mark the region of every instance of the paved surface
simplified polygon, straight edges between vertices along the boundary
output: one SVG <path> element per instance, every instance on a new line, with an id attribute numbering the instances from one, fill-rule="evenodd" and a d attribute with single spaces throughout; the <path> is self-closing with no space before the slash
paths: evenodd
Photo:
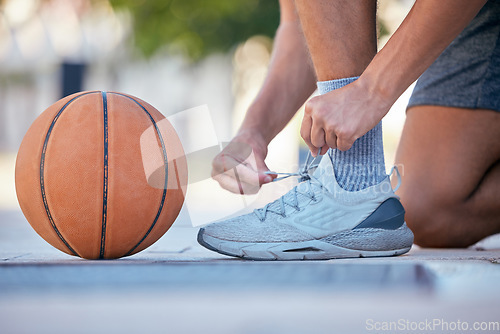
<path id="1" fill-rule="evenodd" d="M 417 333 L 434 332 L 465 333 L 500 332 L 500 237 L 494 237 L 466 250 L 412 248 L 410 254 L 394 258 L 357 259 L 305 262 L 256 262 L 233 259 L 207 251 L 196 243 L 196 229 L 177 223 L 161 240 L 145 251 L 125 259 L 110 261 L 88 261 L 68 256 L 51 247 L 32 230 L 20 211 L 0 211 L 0 333 L 305 333 Z M 473 326 L 483 326 L 486 330 L 475 330 Z"/>

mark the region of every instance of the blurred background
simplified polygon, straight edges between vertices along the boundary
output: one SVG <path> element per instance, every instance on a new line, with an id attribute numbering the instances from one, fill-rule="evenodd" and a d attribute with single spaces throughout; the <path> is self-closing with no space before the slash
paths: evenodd
<path id="1" fill-rule="evenodd" d="M 62 97 L 81 90 L 102 90 L 126 92 L 147 101 L 168 117 L 184 110 L 202 105 L 208 106 L 217 140 L 221 142 L 230 140 L 237 129 L 248 106 L 256 95 L 265 76 L 273 43 L 273 37 L 279 21 L 278 0 L 245 0 L 241 1 L 219 0 L 0 0 L 0 209 L 14 210 L 18 208 L 14 184 L 14 169 L 16 152 L 25 133 L 35 118 L 49 106 Z M 301 110 L 287 127 L 270 145 L 267 165 L 273 170 L 291 172 L 296 170 L 306 150 L 299 136 L 301 115 Z M 383 46 L 411 8 L 414 0 L 379 0 L 379 47 Z M 387 164 L 392 163 L 405 116 L 405 109 L 412 87 L 396 103 L 384 121 L 384 135 Z M 228 194 L 207 196 L 208 187 L 216 187 L 211 180 L 189 185 L 187 204 L 192 203 L 189 212 L 214 210 L 214 205 Z M 190 127 L 189 112 L 177 126 L 186 141 L 200 137 L 196 127 Z M 234 207 L 246 207 L 253 201 L 234 195 Z M 258 198 L 263 202 L 279 194 L 266 188 Z M 215 214 L 208 219 L 221 218 Z"/>

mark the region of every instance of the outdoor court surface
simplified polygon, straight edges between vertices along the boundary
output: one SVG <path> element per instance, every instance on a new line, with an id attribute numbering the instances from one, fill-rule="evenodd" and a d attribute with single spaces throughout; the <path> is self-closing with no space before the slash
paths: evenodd
<path id="1" fill-rule="evenodd" d="M 450 332 L 498 333 L 500 320 L 500 238 L 495 237 L 467 250 L 413 248 L 408 255 L 393 258 L 350 259 L 307 262 L 258 262 L 235 259 L 209 252 L 196 243 L 196 230 L 177 221 L 162 239 L 145 251 L 131 257 L 113 261 L 88 261 L 68 256 L 51 247 L 32 230 L 19 210 L 0 211 L 0 333 L 263 333 L 405 333 Z M 493 330 L 472 330 L 472 326 L 488 326 Z M 393 330 L 383 330 L 391 326 L 400 326 Z"/>

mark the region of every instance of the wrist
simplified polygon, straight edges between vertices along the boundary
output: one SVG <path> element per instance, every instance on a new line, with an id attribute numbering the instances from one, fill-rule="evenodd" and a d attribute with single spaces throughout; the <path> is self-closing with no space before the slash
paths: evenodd
<path id="1" fill-rule="evenodd" d="M 265 139 L 261 132 L 255 128 L 244 128 L 242 127 L 231 141 L 245 143 L 251 146 L 254 151 L 259 155 L 267 156 L 267 147 L 269 143 Z"/>
<path id="2" fill-rule="evenodd" d="M 251 105 L 248 110 L 244 120 L 235 136 L 249 142 L 254 142 L 259 145 L 267 147 L 279 130 L 276 130 L 274 125 L 276 122 L 267 111 L 274 108 L 270 102 L 267 105 L 256 100 Z"/>
<path id="3" fill-rule="evenodd" d="M 374 108 L 382 113 L 381 118 L 387 113 L 399 96 L 398 92 L 394 89 L 394 85 L 391 79 L 385 78 L 374 73 L 373 74 L 368 68 L 355 82 L 355 83 L 363 93 L 366 98 Z"/>

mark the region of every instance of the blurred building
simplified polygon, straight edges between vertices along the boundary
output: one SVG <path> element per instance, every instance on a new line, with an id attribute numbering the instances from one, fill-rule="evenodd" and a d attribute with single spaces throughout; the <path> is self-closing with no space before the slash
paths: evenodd
<path id="1" fill-rule="evenodd" d="M 108 1 L 72 0 L 5 0 L 1 2 L 0 21 L 0 151 L 15 151 L 30 124 L 43 110 L 63 96 L 82 90 L 102 90 L 126 92 L 146 100 L 167 116 L 198 105 L 208 104 L 218 131 L 223 137 L 229 137 L 233 100 L 232 93 L 232 59 L 230 55 L 218 55 L 209 57 L 194 65 L 181 58 L 160 53 L 150 59 L 139 58 L 129 43 L 131 21 L 127 14 L 114 12 Z"/>

